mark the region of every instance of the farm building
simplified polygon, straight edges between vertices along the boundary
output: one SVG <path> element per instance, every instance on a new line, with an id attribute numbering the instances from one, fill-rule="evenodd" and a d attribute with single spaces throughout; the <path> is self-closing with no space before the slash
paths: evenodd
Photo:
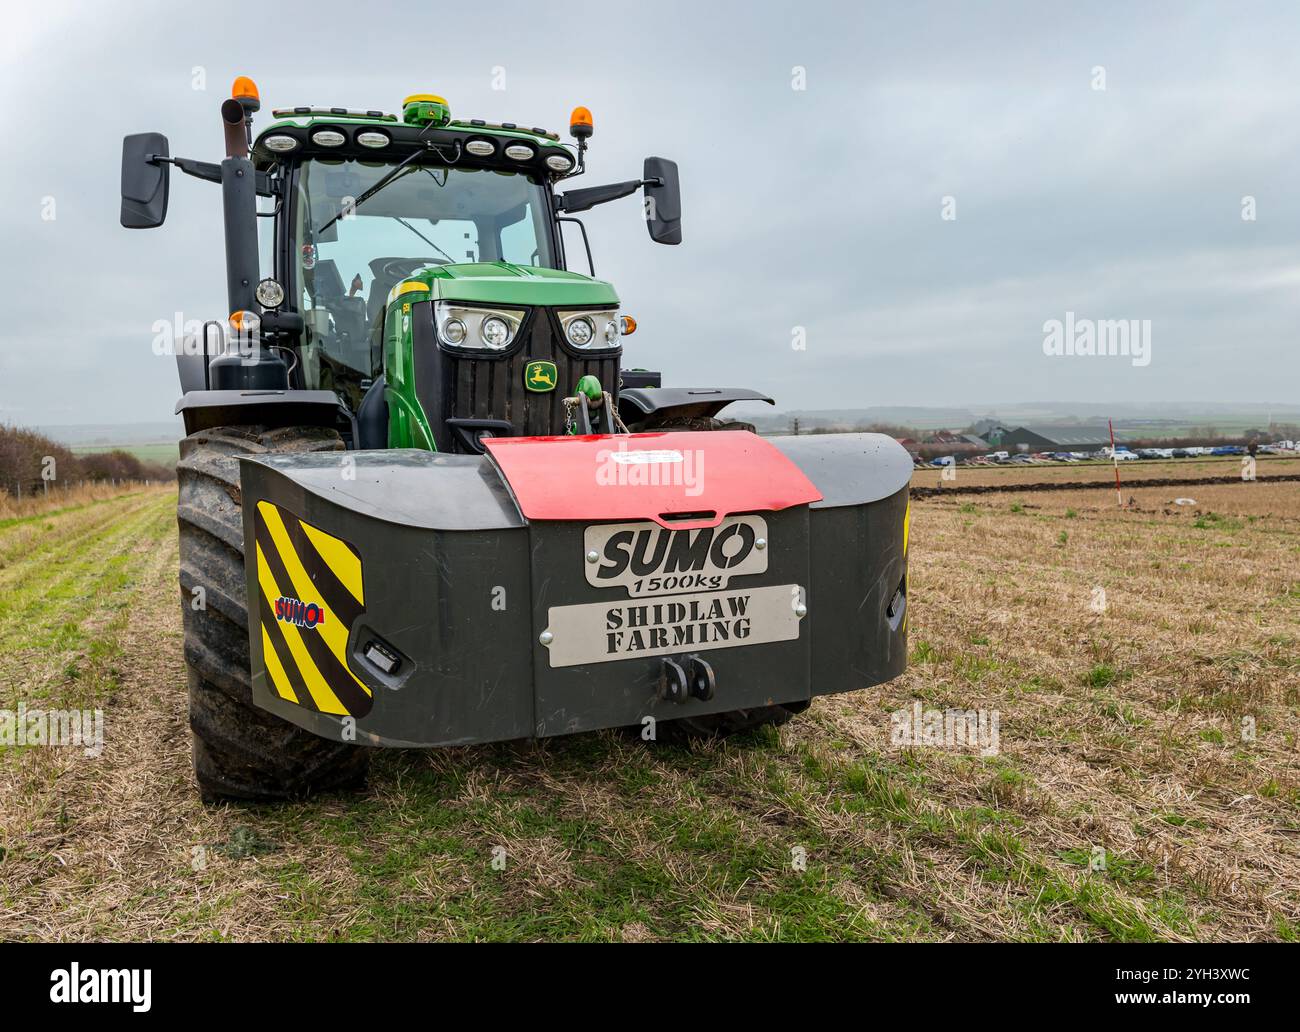
<path id="1" fill-rule="evenodd" d="M 987 442 L 976 435 L 945 430 L 939 430 L 924 439 L 922 443 L 926 445 L 951 445 L 961 447 L 973 447 L 982 449 L 987 447 Z"/>
<path id="2" fill-rule="evenodd" d="M 1107 426 L 1057 425 L 1041 425 L 1037 426 L 1019 426 L 1002 434 L 999 444 L 1004 450 L 1033 452 L 1052 451 L 1075 451 L 1084 452 L 1097 451 L 1110 445 L 1110 435 Z"/>
<path id="3" fill-rule="evenodd" d="M 989 444 L 995 444 L 1005 434 L 1009 432 L 1009 428 L 990 418 L 984 418 L 977 421 L 972 427 L 974 434 L 979 436 L 982 441 Z"/>

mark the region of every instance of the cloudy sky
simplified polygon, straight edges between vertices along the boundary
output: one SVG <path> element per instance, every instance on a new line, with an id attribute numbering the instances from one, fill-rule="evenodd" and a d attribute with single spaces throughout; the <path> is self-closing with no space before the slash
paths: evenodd
<path id="1" fill-rule="evenodd" d="M 151 129 L 168 134 L 173 155 L 220 158 L 219 104 L 237 73 L 256 78 L 265 106 L 334 105 L 395 111 L 409 92 L 443 93 L 456 115 L 562 128 L 574 103 L 591 107 L 597 124 L 585 185 L 636 177 L 646 153 L 674 157 L 682 167 L 685 243 L 675 249 L 650 242 L 631 198 L 586 215 L 599 275 L 612 281 L 641 328 L 628 342 L 628 364 L 663 369 L 666 383 L 748 385 L 774 394 L 783 408 L 985 404 L 1000 401 L 1294 401 L 1300 393 L 1300 11 L 1294 3 L 1003 4 L 745 3 L 391 3 L 121 3 L 25 5 L 7 12 L 0 81 L 10 114 L 0 178 L 0 264 L 9 303 L 0 330 L 0 421 L 45 424 L 163 420 L 179 394 L 173 363 L 150 350 L 155 320 L 225 315 L 219 196 L 216 187 L 174 174 L 168 224 L 152 233 L 117 226 L 121 136 Z M 1140 369 L 1124 358 L 1045 356 L 1044 323 L 1070 311 L 1080 319 L 1150 319 L 1152 362 Z"/>

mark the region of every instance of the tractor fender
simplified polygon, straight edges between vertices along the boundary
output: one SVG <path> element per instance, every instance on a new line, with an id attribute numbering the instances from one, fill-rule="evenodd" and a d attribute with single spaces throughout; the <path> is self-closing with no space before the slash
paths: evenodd
<path id="1" fill-rule="evenodd" d="M 815 486 L 823 498 L 811 504 L 814 510 L 869 505 L 894 495 L 908 487 L 913 469 L 913 462 L 908 452 L 892 438 L 878 433 L 844 433 L 770 437 L 765 439 L 793 462 Z"/>
<path id="2" fill-rule="evenodd" d="M 252 424 L 270 427 L 289 426 L 316 426 L 335 428 L 343 416 L 338 397 L 329 390 L 289 390 L 192 390 L 186 393 L 176 405 L 175 412 L 183 417 L 186 435 L 226 425 Z"/>
<path id="3" fill-rule="evenodd" d="M 730 403 L 740 401 L 760 401 L 775 405 L 774 399 L 752 389 L 735 388 L 638 387 L 622 389 L 618 397 L 619 415 L 629 427 L 645 422 L 652 417 L 659 419 L 667 416 L 682 417 L 713 417 Z"/>

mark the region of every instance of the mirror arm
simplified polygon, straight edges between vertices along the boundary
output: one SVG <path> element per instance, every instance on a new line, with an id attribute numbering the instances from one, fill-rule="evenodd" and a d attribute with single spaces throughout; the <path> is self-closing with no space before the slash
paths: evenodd
<path id="1" fill-rule="evenodd" d="M 178 157 L 172 158 L 155 155 L 150 160 L 152 164 L 164 163 L 171 164 L 186 174 L 206 181 L 220 183 L 221 179 L 220 169 L 217 164 Z"/>
<path id="2" fill-rule="evenodd" d="M 186 174 L 205 181 L 217 183 L 221 183 L 221 172 L 219 164 L 178 157 L 174 158 L 154 154 L 149 160 L 151 164 L 171 164 Z M 269 197 L 279 197 L 280 192 L 276 183 L 267 173 L 259 171 L 256 174 L 256 188 L 259 195 Z"/>
<path id="3" fill-rule="evenodd" d="M 634 180 L 602 187 L 590 187 L 568 193 L 563 193 L 556 196 L 557 210 L 571 213 L 589 210 L 594 206 L 629 196 L 644 185 L 648 181 Z M 591 196 L 605 190 L 610 191 L 608 196 L 594 198 Z M 588 198 L 582 198 L 581 194 L 588 194 Z"/>

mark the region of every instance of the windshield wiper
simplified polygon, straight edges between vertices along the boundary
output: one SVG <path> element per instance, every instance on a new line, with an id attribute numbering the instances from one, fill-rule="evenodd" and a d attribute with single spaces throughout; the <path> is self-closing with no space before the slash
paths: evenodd
<path id="1" fill-rule="evenodd" d="M 449 264 L 456 264 L 456 260 L 412 225 L 405 219 L 399 216 L 391 216 L 397 221 L 421 238 L 427 244 L 432 247 L 448 260 Z"/>
<path id="2" fill-rule="evenodd" d="M 394 167 L 372 186 L 368 188 L 349 206 L 345 206 L 333 217 L 314 232 L 319 235 L 350 212 L 355 211 L 363 203 L 384 188 L 402 173 L 410 163 L 427 151 L 415 150 Z"/>

